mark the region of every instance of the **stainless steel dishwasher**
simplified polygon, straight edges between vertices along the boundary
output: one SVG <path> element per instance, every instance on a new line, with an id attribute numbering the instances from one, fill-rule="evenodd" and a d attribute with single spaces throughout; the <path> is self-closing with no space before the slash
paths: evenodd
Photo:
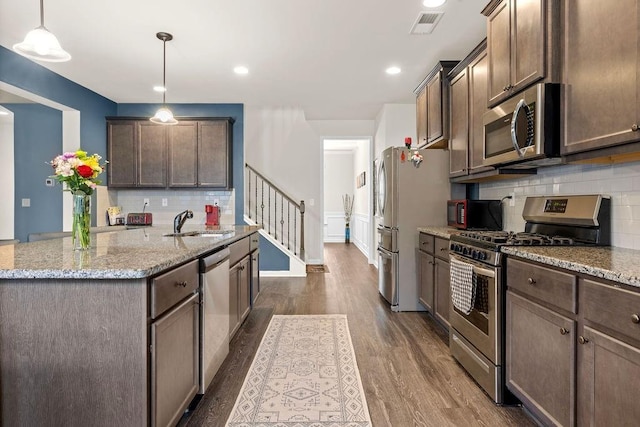
<path id="1" fill-rule="evenodd" d="M 200 259 L 201 298 L 200 317 L 200 380 L 199 394 L 204 394 L 219 368 L 228 354 L 229 350 L 229 337 L 228 333 L 229 327 L 229 249 L 226 248 Z"/>

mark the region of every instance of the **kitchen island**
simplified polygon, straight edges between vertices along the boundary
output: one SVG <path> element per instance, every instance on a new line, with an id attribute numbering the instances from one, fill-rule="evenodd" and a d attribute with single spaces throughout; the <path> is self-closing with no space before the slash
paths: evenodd
<path id="1" fill-rule="evenodd" d="M 173 339 L 195 344 L 196 352 L 185 348 L 197 359 L 197 319 L 198 259 L 256 232 L 256 227 L 240 226 L 208 229 L 186 228 L 208 233 L 195 236 L 173 237 L 164 235 L 172 232 L 170 227 L 156 226 L 92 235 L 92 245 L 89 251 L 73 251 L 70 237 L 0 247 L 0 425 L 131 426 L 161 425 L 163 401 L 157 401 L 153 410 L 155 369 L 166 369 L 156 361 L 156 334 L 163 331 L 156 324 L 174 311 L 184 310 L 176 321 L 193 327 L 188 338 L 179 333 Z M 169 293 L 190 292 L 189 307 L 182 309 L 186 299 L 162 316 L 160 295 L 170 288 Z M 176 389 L 182 384 L 175 380 Z"/>

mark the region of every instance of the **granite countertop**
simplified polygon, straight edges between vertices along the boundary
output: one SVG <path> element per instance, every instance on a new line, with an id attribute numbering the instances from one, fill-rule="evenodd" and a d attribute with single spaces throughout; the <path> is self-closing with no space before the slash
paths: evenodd
<path id="1" fill-rule="evenodd" d="M 640 251 L 631 249 L 614 247 L 552 246 L 543 247 L 537 246 L 532 247 L 518 246 L 503 246 L 500 251 L 506 254 L 577 272 L 633 286 L 640 287 Z"/>
<path id="2" fill-rule="evenodd" d="M 149 277 L 218 248 L 225 246 L 257 231 L 259 227 L 247 226 L 229 226 L 209 227 L 186 224 L 182 231 L 208 231 L 213 234 L 197 236 L 172 237 L 163 235 L 173 231 L 172 226 L 164 225 L 92 234 L 91 248 L 86 251 L 73 251 L 71 237 L 0 246 L 0 279 L 135 279 Z"/>
<path id="3" fill-rule="evenodd" d="M 418 232 L 421 232 L 437 236 L 445 239 L 449 239 L 452 234 L 458 234 L 461 230 L 452 227 L 444 226 L 426 226 L 424 227 L 418 227 Z"/>

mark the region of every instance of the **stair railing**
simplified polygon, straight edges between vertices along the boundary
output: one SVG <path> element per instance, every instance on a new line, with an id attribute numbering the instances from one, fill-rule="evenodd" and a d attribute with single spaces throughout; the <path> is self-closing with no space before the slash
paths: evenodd
<path id="1" fill-rule="evenodd" d="M 246 185 L 245 210 L 246 215 L 286 248 L 304 261 L 305 251 L 304 223 L 305 207 L 304 200 L 297 202 L 251 166 L 245 163 L 245 181 Z"/>

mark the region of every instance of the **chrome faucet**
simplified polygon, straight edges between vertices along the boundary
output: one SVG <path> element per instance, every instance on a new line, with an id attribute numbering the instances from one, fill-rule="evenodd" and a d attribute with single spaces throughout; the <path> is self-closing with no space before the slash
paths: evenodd
<path id="1" fill-rule="evenodd" d="M 175 216 L 174 221 L 174 233 L 176 234 L 181 232 L 182 227 L 187 219 L 189 218 L 193 218 L 193 212 L 190 210 L 186 210 L 182 212 Z"/>

